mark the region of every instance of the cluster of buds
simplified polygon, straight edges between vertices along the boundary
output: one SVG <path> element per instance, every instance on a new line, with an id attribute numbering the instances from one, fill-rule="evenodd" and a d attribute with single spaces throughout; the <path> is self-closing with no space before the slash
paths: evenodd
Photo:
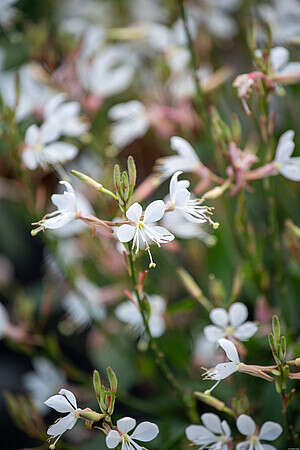
<path id="1" fill-rule="evenodd" d="M 285 361 L 286 355 L 286 337 L 281 335 L 280 324 L 279 320 L 277 316 L 273 316 L 272 323 L 272 332 L 268 335 L 269 343 L 275 363 L 277 364 L 277 369 L 273 373 L 276 377 L 275 383 L 277 392 L 281 394 L 286 389 L 287 381 L 289 377 L 289 372 L 290 372 L 288 364 L 287 365 Z"/>
<path id="2" fill-rule="evenodd" d="M 126 206 L 130 200 L 132 196 L 135 187 L 136 181 L 136 168 L 134 160 L 132 156 L 129 156 L 127 162 L 128 171 L 124 170 L 121 174 L 120 167 L 117 163 L 114 168 L 114 184 L 116 195 L 118 199 L 120 208 L 125 214 L 126 210 Z"/>
<path id="3" fill-rule="evenodd" d="M 104 421 L 111 423 L 111 416 L 114 411 L 115 402 L 116 398 L 118 381 L 115 373 L 111 367 L 107 367 L 107 374 L 109 382 L 109 387 L 104 386 L 101 382 L 100 375 L 98 371 L 94 369 L 93 377 L 93 381 L 94 389 L 99 406 L 101 411 L 104 416 Z"/>

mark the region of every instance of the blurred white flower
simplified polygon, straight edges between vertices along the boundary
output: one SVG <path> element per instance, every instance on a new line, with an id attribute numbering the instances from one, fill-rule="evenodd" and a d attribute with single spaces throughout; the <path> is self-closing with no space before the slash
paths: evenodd
<path id="1" fill-rule="evenodd" d="M 150 250 L 150 245 L 154 243 L 160 247 L 161 244 L 165 244 L 173 240 L 174 236 L 169 231 L 163 227 L 155 225 L 154 224 L 160 220 L 161 220 L 165 212 L 165 203 L 161 200 L 156 200 L 146 207 L 144 214 L 141 205 L 137 202 L 130 206 L 126 213 L 126 216 L 133 224 L 124 224 L 119 227 L 117 231 L 118 240 L 123 243 L 133 240 L 132 249 L 137 254 L 141 250 L 147 250 L 150 258 L 150 263 L 149 267 L 155 267 Z"/>
<path id="2" fill-rule="evenodd" d="M 164 332 L 166 327 L 165 322 L 164 315 L 166 308 L 166 302 L 161 296 L 157 295 L 152 295 L 144 294 L 147 298 L 149 303 L 150 309 L 149 326 L 152 336 L 157 338 L 161 336 Z M 144 325 L 135 292 L 131 294 L 136 303 L 134 303 L 130 300 L 120 304 L 116 307 L 115 312 L 117 318 L 123 322 L 127 323 L 140 335 L 144 333 Z"/>
<path id="3" fill-rule="evenodd" d="M 300 35 L 300 5 L 298 0 L 273 0 L 269 3 L 260 3 L 257 5 L 259 14 L 262 19 L 270 25 L 272 32 L 272 37 L 276 43 L 288 43 Z"/>
<path id="4" fill-rule="evenodd" d="M 1 0 L 0 6 L 1 8 L 0 21 L 0 25 L 3 26 L 9 25 L 15 16 L 17 12 L 17 8 L 14 8 L 14 4 L 19 0 Z"/>
<path id="5" fill-rule="evenodd" d="M 74 395 L 71 391 L 64 389 L 60 389 L 59 394 L 49 397 L 44 403 L 49 407 L 61 413 L 69 413 L 63 417 L 58 419 L 55 423 L 48 428 L 47 433 L 49 435 L 53 438 L 56 438 L 53 444 L 55 446 L 60 437 L 68 430 L 72 429 L 76 423 L 78 419 L 76 415 L 77 406 L 77 402 Z"/>
<path id="6" fill-rule="evenodd" d="M 209 367 L 214 365 L 218 362 L 217 357 L 216 346 L 212 343 L 207 340 L 202 334 L 196 338 L 195 343 L 193 355 L 195 363 L 196 364 L 202 367 Z"/>
<path id="7" fill-rule="evenodd" d="M 241 341 L 247 340 L 255 334 L 257 330 L 257 325 L 250 321 L 246 321 L 248 314 L 247 307 L 243 303 L 237 302 L 230 306 L 228 313 L 224 308 L 215 308 L 210 313 L 210 319 L 216 325 L 211 325 L 204 327 L 204 336 L 211 342 L 217 342 L 220 338 L 233 336 L 234 337 Z"/>
<path id="8" fill-rule="evenodd" d="M 38 225 L 38 228 L 32 230 L 31 234 L 36 235 L 37 233 L 46 229 L 56 229 L 64 226 L 76 219 L 79 211 L 78 210 L 76 195 L 71 184 L 65 181 L 59 181 L 66 187 L 66 191 L 62 194 L 54 194 L 50 197 L 52 202 L 57 208 L 57 210 L 53 212 L 48 214 L 40 221 L 36 223 L 33 223 L 33 225 Z"/>
<path id="9" fill-rule="evenodd" d="M 45 122 L 40 128 L 36 125 L 32 125 L 26 130 L 25 139 L 25 147 L 22 156 L 24 164 L 31 170 L 35 170 L 39 166 L 45 169 L 48 164 L 52 164 L 63 163 L 74 158 L 77 154 L 78 150 L 74 145 L 63 142 L 54 142 L 57 138 L 58 128 L 51 123 Z"/>
<path id="10" fill-rule="evenodd" d="M 297 81 L 300 77 L 300 62 L 289 62 L 290 54 L 289 50 L 282 46 L 278 46 L 270 49 L 270 59 L 272 70 L 277 81 L 281 82 L 280 81 L 281 77 L 284 81 L 284 79 L 289 77 L 292 79 L 296 78 Z M 255 53 L 257 57 L 262 58 L 262 53 L 260 49 L 257 49 Z"/>
<path id="11" fill-rule="evenodd" d="M 0 303 L 0 339 L 3 338 L 6 333 L 7 327 L 8 327 L 10 323 L 8 313 L 6 309 L 3 305 L 4 304 Z"/>
<path id="12" fill-rule="evenodd" d="M 178 171 L 187 172 L 192 172 L 196 171 L 200 164 L 199 159 L 195 151 L 191 145 L 184 139 L 180 137 L 175 136 L 170 139 L 171 148 L 179 155 L 164 157 L 157 161 L 158 164 L 157 169 L 162 175 L 165 179 L 169 177 Z"/>
<path id="13" fill-rule="evenodd" d="M 256 450 L 277 450 L 274 446 L 268 444 L 264 444 L 260 441 L 272 441 L 278 438 L 282 432 L 282 428 L 280 424 L 270 421 L 264 423 L 259 432 L 259 434 L 256 433 L 256 425 L 252 418 L 247 415 L 243 414 L 238 417 L 236 423 L 237 427 L 240 433 L 247 436 L 247 440 L 241 443 L 237 444 L 236 449 L 239 450 L 245 450 L 249 449 Z"/>
<path id="14" fill-rule="evenodd" d="M 136 424 L 136 420 L 129 417 L 125 417 L 117 421 L 117 430 L 111 430 L 106 437 L 106 443 L 107 447 L 111 449 L 115 449 L 120 444 L 122 444 L 122 450 L 138 450 L 143 448 L 135 442 L 136 440 L 144 442 L 148 442 L 154 439 L 158 435 L 159 431 L 158 427 L 156 424 L 149 422 L 142 422 L 135 428 Z M 131 435 L 128 435 L 129 432 L 134 429 L 135 429 Z"/>
<path id="15" fill-rule="evenodd" d="M 213 450 L 228 450 L 228 443 L 231 442 L 231 431 L 228 424 L 226 420 L 221 421 L 219 417 L 215 414 L 211 413 L 206 413 L 201 415 L 201 420 L 204 425 L 191 425 L 187 427 L 185 432 L 187 437 L 191 442 L 197 446 L 200 446 L 199 450 L 206 448 Z"/>
<path id="16" fill-rule="evenodd" d="M 23 378 L 23 382 L 25 387 L 30 394 L 33 402 L 36 408 L 43 413 L 45 412 L 46 408 L 44 403 L 49 397 L 55 393 L 62 384 L 65 384 L 66 380 L 65 376 L 62 370 L 55 367 L 48 359 L 41 357 L 37 358 L 34 358 L 32 362 L 34 369 L 34 371 L 26 373 Z"/>
<path id="17" fill-rule="evenodd" d="M 222 338 L 218 340 L 218 343 L 222 348 L 226 354 L 226 355 L 229 360 L 229 362 L 217 364 L 214 368 L 208 370 L 204 375 L 206 379 L 216 380 L 218 382 L 206 392 L 211 392 L 220 382 L 222 380 L 228 377 L 239 370 L 240 361 L 239 356 L 237 350 L 235 346 L 232 342 L 227 339 Z"/>
<path id="18" fill-rule="evenodd" d="M 300 181 L 300 157 L 293 157 L 291 156 L 294 150 L 295 145 L 294 140 L 294 134 L 295 134 L 293 130 L 288 130 L 282 134 L 278 142 L 276 150 L 275 159 L 275 165 L 279 173 L 288 179 L 295 181 Z"/>
<path id="19" fill-rule="evenodd" d="M 119 104 L 112 107 L 109 111 L 109 118 L 116 122 L 112 125 L 110 137 L 113 144 L 119 148 L 125 147 L 136 139 L 142 137 L 148 130 L 150 123 L 148 118 L 146 109 L 142 103 L 138 101 L 131 101 Z"/>

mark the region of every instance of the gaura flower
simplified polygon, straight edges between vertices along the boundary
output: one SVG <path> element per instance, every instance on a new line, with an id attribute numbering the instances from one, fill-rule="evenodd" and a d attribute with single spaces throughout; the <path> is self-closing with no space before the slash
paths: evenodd
<path id="1" fill-rule="evenodd" d="M 228 337 L 232 336 L 241 341 L 247 340 L 255 334 L 257 330 L 257 326 L 253 322 L 247 321 L 248 311 L 246 306 L 243 303 L 237 302 L 230 307 L 228 312 L 222 308 L 215 308 L 210 313 L 210 319 L 216 325 L 209 325 L 204 328 L 204 336 L 211 342 L 215 342 L 224 337 Z"/>
<path id="2" fill-rule="evenodd" d="M 49 407 L 61 413 L 68 413 L 67 415 L 61 418 L 48 428 L 47 433 L 52 438 L 56 438 L 52 445 L 55 446 L 60 437 L 68 430 L 72 429 L 76 423 L 78 419 L 77 413 L 77 403 L 76 399 L 74 395 L 71 391 L 65 389 L 61 389 L 58 394 L 51 397 L 44 402 Z"/>
<path id="3" fill-rule="evenodd" d="M 158 435 L 159 431 L 158 427 L 156 424 L 146 421 L 141 423 L 135 428 L 136 424 L 136 420 L 129 417 L 125 417 L 117 421 L 117 430 L 111 430 L 106 437 L 106 444 L 109 449 L 114 449 L 121 444 L 121 450 L 143 450 L 141 446 L 135 442 L 136 440 L 144 442 L 148 442 L 154 439 Z M 128 435 L 129 432 L 134 429 L 135 429 L 131 435 Z"/>
<path id="4" fill-rule="evenodd" d="M 78 150 L 74 145 L 63 142 L 54 142 L 57 138 L 58 128 L 49 122 L 45 122 L 40 128 L 36 125 L 32 125 L 26 130 L 25 139 L 25 147 L 22 156 L 24 164 L 31 170 L 35 170 L 39 166 L 46 168 L 48 164 L 52 164 L 63 163 L 72 159 L 77 155 Z"/>
<path id="5" fill-rule="evenodd" d="M 124 224 L 119 227 L 117 231 L 118 240 L 123 243 L 133 240 L 132 247 L 132 251 L 135 250 L 136 255 L 141 250 L 147 250 L 150 258 L 150 263 L 149 267 L 155 267 L 150 250 L 150 245 L 154 243 L 160 247 L 160 245 L 170 242 L 174 239 L 174 235 L 169 232 L 168 230 L 163 227 L 155 225 L 153 225 L 163 217 L 165 210 L 165 203 L 161 200 L 156 200 L 146 207 L 144 214 L 143 213 L 141 205 L 137 202 L 130 206 L 130 207 L 126 213 L 126 216 L 133 224 Z"/>
<path id="6" fill-rule="evenodd" d="M 289 52 L 285 47 L 278 46 L 271 49 L 270 54 L 270 60 L 274 74 L 276 80 L 280 82 L 282 77 L 282 82 L 285 78 L 298 79 L 300 78 L 300 62 L 289 62 Z"/>
<path id="7" fill-rule="evenodd" d="M 215 414 L 211 413 L 206 413 L 201 415 L 201 420 L 204 425 L 191 425 L 187 427 L 185 432 L 187 437 L 190 441 L 197 446 L 200 446 L 199 449 L 200 450 L 207 448 L 214 450 L 228 450 L 228 443 L 231 442 L 231 431 L 228 424 L 226 420 L 221 421 L 219 417 Z"/>
<path id="8" fill-rule="evenodd" d="M 238 417 L 236 423 L 237 427 L 240 433 L 247 436 L 247 440 L 243 442 L 238 444 L 236 448 L 238 450 L 277 450 L 274 446 L 268 444 L 264 444 L 260 441 L 272 441 L 278 438 L 282 432 L 282 428 L 280 424 L 271 421 L 265 422 L 259 432 L 259 434 L 256 430 L 256 425 L 252 418 L 247 415 L 243 414 Z"/>
<path id="9" fill-rule="evenodd" d="M 51 213 L 45 215 L 43 219 L 36 223 L 31 224 L 39 226 L 30 232 L 34 236 L 39 232 L 46 229 L 56 229 L 64 226 L 68 224 L 72 221 L 77 218 L 78 214 L 77 202 L 76 195 L 71 184 L 65 181 L 59 181 L 66 187 L 66 191 L 62 194 L 53 194 L 51 197 L 52 202 L 57 208 L 57 210 Z"/>
<path id="10" fill-rule="evenodd" d="M 146 108 L 141 102 L 133 100 L 128 102 L 119 104 L 112 107 L 109 111 L 109 118 L 116 122 L 112 125 L 110 137 L 113 144 L 119 148 L 125 147 L 136 139 L 142 137 L 147 132 L 150 123 L 147 114 Z"/>
<path id="11" fill-rule="evenodd" d="M 162 173 L 163 178 L 168 178 L 176 172 L 180 170 L 183 172 L 192 172 L 197 171 L 197 169 L 201 163 L 195 151 L 191 145 L 184 139 L 180 137 L 175 136 L 170 139 L 171 147 L 179 155 L 164 157 L 157 161 L 158 163 L 157 170 Z"/>
<path id="12" fill-rule="evenodd" d="M 209 222 L 215 227 L 213 228 L 218 228 L 218 224 L 212 221 L 212 219 L 208 216 L 212 214 L 211 208 L 205 206 L 201 206 L 201 199 L 191 199 L 191 194 L 187 189 L 190 183 L 186 180 L 182 180 L 178 181 L 178 177 L 183 171 L 177 171 L 172 177 L 170 183 L 170 209 L 177 211 L 182 214 L 185 219 L 191 222 L 196 223 L 202 223 Z"/>
<path id="13" fill-rule="evenodd" d="M 289 130 L 282 134 L 278 142 L 276 150 L 275 159 L 275 165 L 279 173 L 288 179 L 295 181 L 300 181 L 300 157 L 291 157 L 294 150 L 295 145 L 294 140 L 294 130 Z"/>
<path id="14" fill-rule="evenodd" d="M 166 326 L 165 324 L 164 313 L 166 309 L 166 302 L 161 296 L 157 295 L 150 295 L 146 294 L 149 303 L 150 309 L 150 315 L 148 323 L 151 333 L 153 337 L 160 337 L 164 333 Z M 136 298 L 136 294 L 132 292 L 132 296 L 135 301 L 135 304 L 130 300 L 126 302 L 122 303 L 115 308 L 115 313 L 119 320 L 129 324 L 132 327 L 137 330 L 140 335 L 144 332 L 144 326 L 141 313 L 139 309 L 139 306 Z"/>

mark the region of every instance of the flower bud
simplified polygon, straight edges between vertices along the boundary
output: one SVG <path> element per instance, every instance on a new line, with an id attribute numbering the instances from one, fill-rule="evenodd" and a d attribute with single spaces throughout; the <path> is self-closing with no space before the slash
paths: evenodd
<path id="1" fill-rule="evenodd" d="M 273 335 L 275 339 L 275 340 L 278 344 L 280 341 L 280 323 L 278 317 L 279 316 L 274 315 L 272 319 L 272 325 Z"/>
<path id="2" fill-rule="evenodd" d="M 227 407 L 226 407 L 225 403 L 209 394 L 204 393 L 200 392 L 194 392 L 194 396 L 206 404 L 213 407 L 219 411 L 221 411 L 226 413 L 234 417 L 235 417 L 235 415 L 234 411 Z"/>
<path id="3" fill-rule="evenodd" d="M 78 171 L 74 170 L 73 170 L 70 172 L 82 181 L 99 191 L 101 191 L 102 185 L 90 177 Z"/>
<path id="4" fill-rule="evenodd" d="M 94 370 L 93 375 L 93 381 L 94 389 L 96 394 L 97 400 L 100 398 L 101 392 L 101 381 L 99 373 L 97 370 Z"/>
<path id="5" fill-rule="evenodd" d="M 127 162 L 128 167 L 129 183 L 129 197 L 131 196 L 135 187 L 136 181 L 136 168 L 134 158 L 131 156 L 129 156 Z"/>
<path id="6" fill-rule="evenodd" d="M 286 354 L 286 340 L 285 336 L 281 336 L 281 339 L 279 349 L 279 357 L 282 362 L 285 358 Z"/>
<path id="7" fill-rule="evenodd" d="M 121 179 L 120 168 L 118 164 L 117 163 L 114 167 L 114 171 L 113 175 L 114 181 L 114 185 L 116 193 L 120 196 L 121 188 Z"/>
<path id="8" fill-rule="evenodd" d="M 118 381 L 115 373 L 111 367 L 108 367 L 107 369 L 107 373 L 110 384 L 110 388 L 112 392 L 117 392 Z"/>
<path id="9" fill-rule="evenodd" d="M 126 171 L 123 171 L 121 179 L 121 185 L 122 199 L 126 202 L 128 201 L 129 197 L 129 180 L 128 175 Z"/>

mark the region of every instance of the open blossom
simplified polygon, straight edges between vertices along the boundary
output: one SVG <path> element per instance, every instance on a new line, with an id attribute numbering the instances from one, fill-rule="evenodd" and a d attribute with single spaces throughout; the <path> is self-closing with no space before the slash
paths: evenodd
<path id="1" fill-rule="evenodd" d="M 132 418 L 128 417 L 121 418 L 117 422 L 117 430 L 111 430 L 106 437 L 106 444 L 109 449 L 113 449 L 117 448 L 120 443 L 121 445 L 121 450 L 140 450 L 143 448 L 135 442 L 136 441 L 148 442 L 154 439 L 158 434 L 159 430 L 157 425 L 148 421 L 140 423 L 136 428 L 136 420 Z M 128 433 L 135 428 L 134 432 L 129 435 Z"/>
<path id="2" fill-rule="evenodd" d="M 145 106 L 139 101 L 134 100 L 128 102 L 119 104 L 112 107 L 109 111 L 109 116 L 114 122 L 111 129 L 111 140 L 114 145 L 119 148 L 125 147 L 136 139 L 143 136 L 147 131 L 150 124 Z"/>
<path id="3" fill-rule="evenodd" d="M 119 227 L 117 231 L 118 240 L 123 243 L 133 240 L 132 249 L 137 254 L 141 250 L 147 250 L 150 258 L 150 263 L 149 267 L 155 267 L 150 250 L 150 245 L 154 243 L 160 247 L 161 244 L 166 244 L 174 239 L 174 235 L 169 232 L 168 230 L 163 227 L 155 225 L 155 223 L 162 219 L 165 212 L 165 203 L 161 200 L 156 200 L 146 207 L 144 214 L 141 205 L 137 202 L 130 206 L 130 207 L 126 213 L 126 217 L 133 223 L 129 224 L 124 224 Z"/>
<path id="4" fill-rule="evenodd" d="M 201 420 L 204 425 L 191 425 L 187 427 L 185 432 L 187 437 L 191 442 L 197 446 L 199 446 L 199 450 L 206 448 L 213 450 L 228 450 L 228 443 L 231 442 L 231 431 L 228 424 L 226 420 L 221 421 L 219 417 L 215 414 L 211 413 L 206 413 L 201 415 Z"/>
<path id="5" fill-rule="evenodd" d="M 228 337 L 232 336 L 237 339 L 243 341 L 248 339 L 256 333 L 258 327 L 253 322 L 247 321 L 248 311 L 246 306 L 243 303 L 237 302 L 230 307 L 228 312 L 222 308 L 215 308 L 210 313 L 210 319 L 215 324 L 204 327 L 204 336 L 211 342 L 215 342 L 224 337 Z"/>
<path id="6" fill-rule="evenodd" d="M 289 51 L 283 47 L 279 46 L 271 49 L 270 54 L 270 59 L 273 71 L 277 77 L 293 77 L 300 78 L 300 62 L 289 62 Z"/>
<path id="7" fill-rule="evenodd" d="M 51 229 L 53 230 L 64 226 L 76 219 L 78 215 L 78 211 L 76 195 L 71 184 L 65 181 L 59 181 L 66 187 L 66 191 L 62 194 L 53 194 L 51 197 L 52 202 L 57 208 L 57 210 L 44 216 L 42 220 L 36 223 L 32 223 L 39 226 L 36 229 L 32 230 L 32 235 L 36 235 L 37 233 L 46 229 Z"/>
<path id="8" fill-rule="evenodd" d="M 178 155 L 165 157 L 158 160 L 158 165 L 157 170 L 161 173 L 164 178 L 168 178 L 176 172 L 180 170 L 183 172 L 192 172 L 196 171 L 200 164 L 199 159 L 195 151 L 191 145 L 184 139 L 180 137 L 173 136 L 170 141 L 172 149 L 178 153 Z"/>
<path id="9" fill-rule="evenodd" d="M 300 157 L 291 157 L 294 150 L 295 145 L 294 140 L 294 130 L 289 130 L 282 134 L 278 142 L 276 150 L 275 159 L 275 164 L 277 169 L 279 173 L 288 179 L 295 181 L 300 181 Z"/>
<path id="10" fill-rule="evenodd" d="M 30 169 L 34 170 L 39 166 L 45 168 L 49 164 L 63 163 L 72 159 L 77 155 L 78 150 L 74 145 L 63 142 L 54 142 L 57 138 L 57 127 L 49 122 L 45 122 L 40 128 L 36 125 L 32 125 L 26 130 L 25 139 L 25 146 L 22 157 L 25 165 Z"/>
<path id="11" fill-rule="evenodd" d="M 157 295 L 150 295 L 146 294 L 149 303 L 150 309 L 150 315 L 148 323 L 151 333 L 153 337 L 160 337 L 164 332 L 166 327 L 165 322 L 164 315 L 166 308 L 166 302 L 161 296 Z M 118 319 L 128 324 L 140 333 L 140 334 L 144 332 L 144 326 L 141 313 L 139 307 L 135 293 L 132 293 L 132 296 L 136 303 L 134 303 L 130 300 L 126 302 L 122 303 L 115 309 L 115 313 Z"/>
<path id="12" fill-rule="evenodd" d="M 61 389 L 57 395 L 52 396 L 45 401 L 45 404 L 49 407 L 61 413 L 68 413 L 67 415 L 59 419 L 52 425 L 48 428 L 47 433 L 49 435 L 53 438 L 56 438 L 53 444 L 55 446 L 59 438 L 68 430 L 72 429 L 76 423 L 78 419 L 76 414 L 77 410 L 77 403 L 76 399 L 74 395 L 71 391 L 65 389 Z"/>
<path id="13" fill-rule="evenodd" d="M 247 440 L 238 444 L 236 448 L 238 450 L 276 450 L 276 448 L 272 445 L 262 443 L 262 441 L 272 441 L 278 438 L 282 432 L 282 428 L 280 424 L 271 421 L 265 422 L 258 433 L 256 425 L 252 418 L 247 415 L 243 414 L 238 417 L 236 423 L 237 427 L 240 433 L 247 436 Z"/>
<path id="14" fill-rule="evenodd" d="M 189 184 L 190 184 L 188 180 L 178 180 L 178 176 L 183 172 L 178 170 L 172 177 L 170 183 L 170 209 L 177 211 L 188 221 L 195 223 L 203 223 L 208 222 L 212 224 L 215 228 L 219 227 L 217 223 L 213 222 L 210 216 L 212 213 L 211 208 L 205 206 L 201 206 L 201 200 L 197 199 L 191 199 L 191 194 L 188 190 Z"/>

